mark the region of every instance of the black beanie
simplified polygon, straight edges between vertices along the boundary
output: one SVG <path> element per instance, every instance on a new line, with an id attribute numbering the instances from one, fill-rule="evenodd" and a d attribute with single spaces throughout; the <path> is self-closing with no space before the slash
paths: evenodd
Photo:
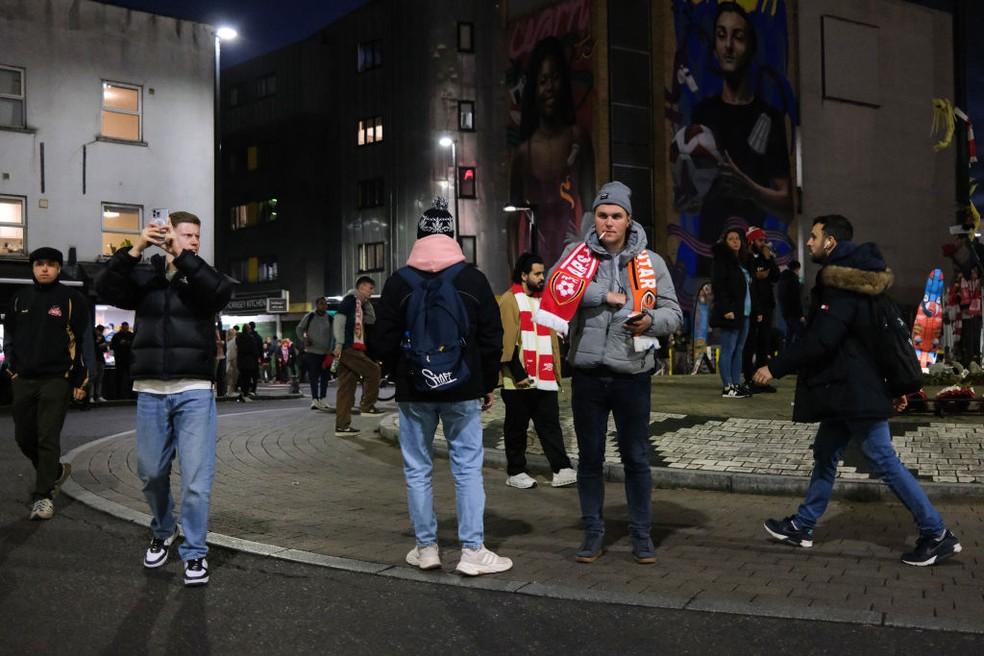
<path id="1" fill-rule="evenodd" d="M 454 239 L 454 218 L 447 208 L 449 204 L 445 198 L 438 197 L 434 199 L 433 206 L 424 212 L 418 221 L 417 239 L 437 234 L 442 234 Z"/>
<path id="2" fill-rule="evenodd" d="M 29 260 L 31 264 L 39 260 L 43 260 L 56 261 L 59 266 L 63 266 L 63 254 L 59 250 L 52 247 L 40 247 L 31 252 L 29 256 Z"/>

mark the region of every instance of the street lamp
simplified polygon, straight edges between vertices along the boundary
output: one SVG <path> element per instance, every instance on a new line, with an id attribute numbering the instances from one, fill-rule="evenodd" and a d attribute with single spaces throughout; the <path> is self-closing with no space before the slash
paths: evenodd
<path id="1" fill-rule="evenodd" d="M 521 206 L 516 206 L 511 204 L 504 207 L 502 211 L 509 213 L 518 212 L 522 212 L 526 213 L 530 227 L 530 252 L 536 255 L 538 242 L 537 228 L 535 218 L 535 205 Z"/>
<path id="2" fill-rule="evenodd" d="M 214 77 L 213 110 L 213 128 L 214 132 L 213 143 L 213 178 L 214 194 L 213 205 L 214 221 L 213 225 L 217 225 L 221 212 L 221 174 L 222 170 L 221 161 L 221 133 L 220 110 L 221 106 L 220 83 L 220 41 L 231 41 L 237 38 L 238 34 L 234 28 L 227 26 L 219 26 L 214 33 Z"/>
<path id="3" fill-rule="evenodd" d="M 454 219 L 455 239 L 460 243 L 459 220 L 459 192 L 458 165 L 456 145 L 456 140 L 445 134 L 438 142 L 441 147 L 451 149 L 452 159 L 452 164 L 454 172 Z"/>

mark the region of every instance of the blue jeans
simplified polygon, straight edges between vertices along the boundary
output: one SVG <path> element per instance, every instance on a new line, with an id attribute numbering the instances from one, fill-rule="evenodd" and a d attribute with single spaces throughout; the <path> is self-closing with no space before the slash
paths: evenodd
<path id="1" fill-rule="evenodd" d="M 613 415 L 617 431 L 617 442 L 625 474 L 625 491 L 628 508 L 630 533 L 633 538 L 649 539 L 651 526 L 651 497 L 652 483 L 649 456 L 649 440 L 651 375 L 647 373 L 636 375 L 615 376 L 575 369 L 572 378 L 572 409 L 579 454 L 578 473 L 578 489 L 584 530 L 588 534 L 599 535 L 604 533 L 603 507 L 605 490 L 604 468 L 609 412 Z"/>
<path id="2" fill-rule="evenodd" d="M 437 544 L 437 520 L 433 506 L 432 477 L 432 443 L 439 419 L 449 446 L 450 465 L 455 484 L 459 542 L 463 548 L 480 549 L 484 542 L 484 519 L 485 497 L 482 468 L 484 456 L 480 415 L 481 402 L 476 400 L 458 402 L 399 402 L 399 439 L 403 457 L 410 518 L 419 548 Z"/>
<path id="3" fill-rule="evenodd" d="M 172 462 L 177 452 L 181 473 L 181 500 L 180 520 L 185 538 L 179 549 L 181 560 L 204 558 L 208 550 L 206 543 L 211 490 L 215 463 L 216 427 L 216 408 L 212 390 L 192 390 L 169 395 L 138 393 L 136 434 L 138 475 L 143 483 L 143 492 L 152 513 L 151 530 L 156 538 L 168 538 L 174 531 L 176 523 L 173 514 L 174 505 L 170 485 Z"/>
<path id="4" fill-rule="evenodd" d="M 744 317 L 740 323 L 740 328 L 734 329 L 720 329 L 720 338 L 719 371 L 724 387 L 741 384 L 741 380 L 743 351 L 749 328 L 749 317 Z"/>
<path id="5" fill-rule="evenodd" d="M 325 354 L 321 354 L 305 352 L 302 357 L 302 363 L 308 375 L 312 400 L 322 399 L 326 397 L 327 384 L 330 371 L 321 366 L 325 358 Z"/>
<path id="6" fill-rule="evenodd" d="M 943 520 L 911 473 L 902 465 L 893 447 L 887 420 L 825 421 L 821 423 L 813 445 L 815 463 L 807 493 L 795 516 L 797 523 L 812 529 L 826 509 L 831 496 L 838 464 L 851 437 L 858 438 L 863 453 L 875 474 L 881 477 L 895 495 L 912 514 L 921 535 L 938 536 L 945 528 Z"/>

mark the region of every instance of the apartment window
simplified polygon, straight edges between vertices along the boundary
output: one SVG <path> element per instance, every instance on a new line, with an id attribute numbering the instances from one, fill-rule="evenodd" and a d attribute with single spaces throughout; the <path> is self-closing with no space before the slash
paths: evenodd
<path id="1" fill-rule="evenodd" d="M 384 242 L 359 243 L 358 250 L 359 273 L 378 272 L 384 270 Z"/>
<path id="2" fill-rule="evenodd" d="M 142 110 L 142 87 L 103 81 L 102 88 L 101 136 L 108 138 L 129 141 L 140 141 L 142 132 L 141 120 Z"/>
<path id="3" fill-rule="evenodd" d="M 262 201 L 248 203 L 232 207 L 230 211 L 230 229 L 234 231 L 240 229 L 278 220 L 278 201 L 275 197 Z"/>
<path id="4" fill-rule="evenodd" d="M 238 86 L 234 86 L 229 89 L 227 97 L 228 107 L 236 107 L 240 105 L 242 101 L 242 89 Z"/>
<path id="5" fill-rule="evenodd" d="M 459 188 L 458 196 L 461 198 L 476 198 L 476 167 L 459 167 L 458 172 L 458 182 Z"/>
<path id="6" fill-rule="evenodd" d="M 357 69 L 360 73 L 366 71 L 382 66 L 382 40 L 371 41 L 359 43 L 357 47 Z"/>
<path id="7" fill-rule="evenodd" d="M 275 74 L 269 74 L 256 79 L 256 98 L 262 98 L 275 95 L 277 88 L 277 79 Z"/>
<path id="8" fill-rule="evenodd" d="M 22 69 L 4 66 L 0 66 L 0 126 L 18 128 L 26 127 L 25 116 L 25 94 L 24 73 Z"/>
<path id="9" fill-rule="evenodd" d="M 278 260 L 276 255 L 269 256 L 238 258 L 230 260 L 229 274 L 239 282 L 246 283 L 268 282 L 277 280 L 279 276 Z"/>
<path id="10" fill-rule="evenodd" d="M 474 120 L 475 105 L 474 101 L 458 101 L 458 116 L 459 130 L 464 131 L 475 131 L 475 118 Z"/>
<path id="11" fill-rule="evenodd" d="M 383 139 L 383 131 L 382 118 L 379 116 L 358 120 L 358 128 L 357 143 L 360 146 L 381 142 Z"/>
<path id="12" fill-rule="evenodd" d="M 366 180 L 359 181 L 357 185 L 357 209 L 363 209 L 378 207 L 384 205 L 384 187 L 383 178 L 375 178 Z"/>
<path id="13" fill-rule="evenodd" d="M 258 258 L 257 277 L 257 282 L 268 282 L 278 280 L 278 259 L 276 255 L 271 255 Z"/>
<path id="14" fill-rule="evenodd" d="M 247 155 L 246 159 L 247 163 L 247 171 L 254 171 L 258 169 L 258 146 L 249 146 L 247 149 Z"/>
<path id="15" fill-rule="evenodd" d="M 141 231 L 141 216 L 142 210 L 141 206 L 104 203 L 102 207 L 102 255 L 111 256 L 119 249 L 131 247 Z"/>
<path id="16" fill-rule="evenodd" d="M 473 36 L 474 30 L 474 24 L 470 22 L 458 22 L 458 51 L 469 53 L 474 52 Z"/>
<path id="17" fill-rule="evenodd" d="M 13 196 L 0 196 L 0 255 L 26 255 L 24 234 L 25 228 L 25 214 L 26 198 Z"/>

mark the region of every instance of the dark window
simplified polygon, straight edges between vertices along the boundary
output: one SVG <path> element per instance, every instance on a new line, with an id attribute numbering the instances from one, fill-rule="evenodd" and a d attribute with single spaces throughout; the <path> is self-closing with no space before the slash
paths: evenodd
<path id="1" fill-rule="evenodd" d="M 476 236 L 470 236 L 462 235 L 458 240 L 467 262 L 471 264 L 477 264 Z"/>
<path id="2" fill-rule="evenodd" d="M 383 141 L 383 131 L 382 118 L 379 116 L 363 119 L 358 121 L 357 143 L 359 147 Z"/>
<path id="3" fill-rule="evenodd" d="M 382 177 L 359 181 L 357 185 L 357 208 L 360 209 L 379 207 L 384 205 L 384 183 Z"/>
<path id="4" fill-rule="evenodd" d="M 385 247 L 384 242 L 371 242 L 358 245 L 359 273 L 376 272 L 384 270 L 384 259 Z"/>
<path id="5" fill-rule="evenodd" d="M 473 34 L 474 32 L 474 24 L 470 22 L 458 22 L 458 51 L 469 53 L 474 52 Z"/>
<path id="6" fill-rule="evenodd" d="M 377 68 L 382 66 L 382 40 L 374 40 L 372 41 L 359 43 L 357 47 L 357 68 L 358 72 L 362 72 Z"/>
<path id="7" fill-rule="evenodd" d="M 246 203 L 241 205 L 235 206 L 230 209 L 230 229 L 234 231 L 240 229 L 278 220 L 278 201 L 275 197 L 263 201 Z"/>
<path id="8" fill-rule="evenodd" d="M 476 198 L 476 167 L 459 167 L 458 172 L 458 183 L 459 187 L 458 194 L 459 198 Z"/>
<path id="9" fill-rule="evenodd" d="M 257 98 L 262 98 L 274 95 L 277 90 L 277 79 L 275 74 L 270 74 L 256 79 L 256 94 Z"/>
<path id="10" fill-rule="evenodd" d="M 243 103 L 243 93 L 240 86 L 234 86 L 229 89 L 227 96 L 229 107 L 236 107 Z"/>
<path id="11" fill-rule="evenodd" d="M 464 131 L 475 131 L 475 105 L 474 101 L 458 101 L 458 120 L 459 130 Z"/>

